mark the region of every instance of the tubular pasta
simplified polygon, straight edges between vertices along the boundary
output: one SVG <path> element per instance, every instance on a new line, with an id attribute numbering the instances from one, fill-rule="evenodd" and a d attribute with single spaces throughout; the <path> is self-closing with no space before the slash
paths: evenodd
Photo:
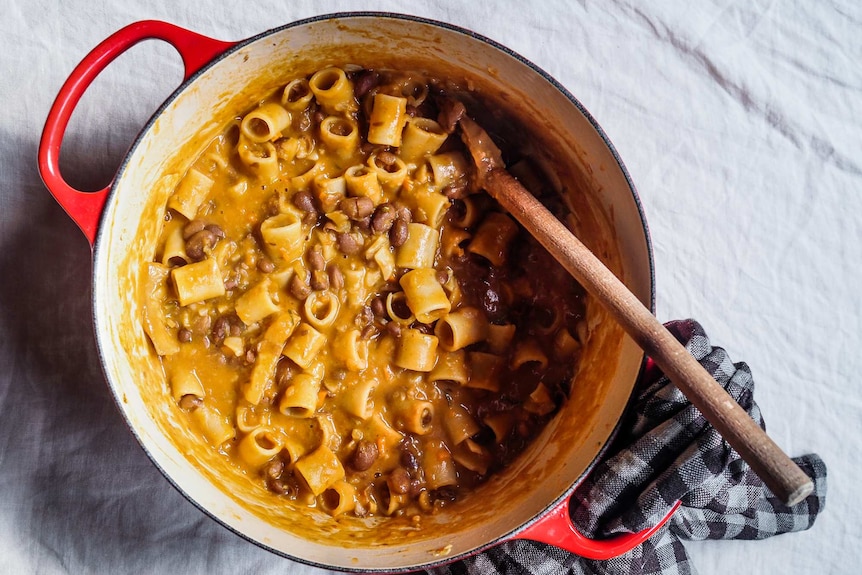
<path id="1" fill-rule="evenodd" d="M 432 382 L 445 381 L 452 381 L 464 385 L 470 380 L 470 372 L 467 365 L 466 356 L 464 350 L 457 351 L 447 352 L 440 354 L 438 361 L 434 368 L 428 375 L 428 381 Z"/>
<path id="2" fill-rule="evenodd" d="M 317 101 L 326 113 L 332 115 L 351 113 L 359 109 L 354 97 L 353 86 L 342 69 L 334 67 L 330 67 L 319 71 L 312 75 L 309 81 L 309 86 Z"/>
<path id="3" fill-rule="evenodd" d="M 325 336 L 308 324 L 303 322 L 299 326 L 293 334 L 288 340 L 283 349 L 282 354 L 304 369 L 309 368 L 314 362 L 316 356 L 322 348 L 325 342 Z"/>
<path id="4" fill-rule="evenodd" d="M 373 401 L 372 394 L 379 383 L 373 378 L 369 377 L 365 377 L 358 380 L 353 380 L 343 395 L 343 400 L 342 405 L 346 412 L 360 419 L 364 420 L 370 418 L 374 413 Z"/>
<path id="5" fill-rule="evenodd" d="M 448 136 L 439 123 L 429 118 L 416 117 L 408 119 L 402 135 L 402 142 L 398 153 L 406 162 L 413 162 L 427 155 L 434 154 L 444 143 Z"/>
<path id="6" fill-rule="evenodd" d="M 432 228 L 438 229 L 442 224 L 446 214 L 451 204 L 450 200 L 443 194 L 439 192 L 429 192 L 425 193 L 417 193 L 414 199 L 416 203 L 419 219 L 423 221 Z"/>
<path id="7" fill-rule="evenodd" d="M 487 328 L 487 340 L 490 351 L 494 354 L 501 355 L 509 348 L 516 332 L 516 326 L 513 324 L 489 324 Z"/>
<path id="8" fill-rule="evenodd" d="M 211 191 L 215 183 L 213 179 L 192 167 L 181 180 L 176 190 L 168 200 L 167 207 L 175 210 L 190 220 L 194 219 L 201 205 L 206 199 Z"/>
<path id="9" fill-rule="evenodd" d="M 446 315 L 451 310 L 451 305 L 443 288 L 437 280 L 436 271 L 432 268 L 421 268 L 412 270 L 403 275 L 399 282 L 405 293 L 407 305 L 420 323 L 430 323 Z"/>
<path id="10" fill-rule="evenodd" d="M 308 81 L 304 78 L 300 78 L 291 81 L 284 87 L 280 101 L 282 106 L 288 110 L 294 112 L 301 112 L 307 108 L 313 96 Z"/>
<path id="11" fill-rule="evenodd" d="M 555 357 L 558 359 L 565 359 L 570 358 L 580 349 L 581 345 L 570 333 L 566 328 L 562 328 L 555 335 L 553 344 Z"/>
<path id="12" fill-rule="evenodd" d="M 449 451 L 443 441 L 439 440 L 430 440 L 426 446 L 421 462 L 426 482 L 427 489 L 432 490 L 457 483 L 457 471 L 453 460 Z"/>
<path id="13" fill-rule="evenodd" d="M 164 247 L 162 251 L 161 263 L 168 267 L 176 257 L 186 263 L 190 261 L 185 248 L 185 240 L 183 237 L 183 230 L 184 224 L 181 218 L 176 218 L 171 220 L 166 226 Z"/>
<path id="14" fill-rule="evenodd" d="M 228 423 L 228 418 L 224 416 L 216 409 L 211 407 L 205 403 L 191 412 L 190 416 L 207 439 L 211 445 L 218 449 L 226 442 L 232 439 L 235 434 L 235 429 Z"/>
<path id="15" fill-rule="evenodd" d="M 393 321 L 402 325 L 409 325 L 415 321 L 415 315 L 413 315 L 406 303 L 406 296 L 404 292 L 391 292 L 387 295 L 386 302 L 386 309 L 388 317 Z M 403 314 L 398 312 L 403 310 Z"/>
<path id="16" fill-rule="evenodd" d="M 465 306 L 440 318 L 436 323 L 435 334 L 439 339 L 441 348 L 448 351 L 455 351 L 486 339 L 488 332 L 488 323 L 483 314 L 478 308 Z"/>
<path id="17" fill-rule="evenodd" d="M 307 322 L 317 330 L 321 330 L 332 325 L 338 316 L 340 309 L 340 299 L 332 292 L 328 290 L 326 291 L 314 291 L 306 298 L 303 305 L 305 318 Z"/>
<path id="18" fill-rule="evenodd" d="M 503 363 L 503 359 L 499 356 L 483 352 L 467 352 L 467 361 L 472 374 L 469 381 L 465 383 L 465 387 L 483 389 L 494 392 L 500 391 L 500 385 L 498 375 Z"/>
<path id="19" fill-rule="evenodd" d="M 419 435 L 425 435 L 431 431 L 434 414 L 434 404 L 428 401 L 412 399 L 404 401 L 400 409 L 396 420 L 399 427 L 407 432 Z"/>
<path id="20" fill-rule="evenodd" d="M 178 296 L 180 305 L 183 306 L 221 296 L 225 294 L 224 282 L 217 261 L 212 257 L 205 260 L 177 268 L 172 268 L 171 277 Z"/>
<path id="21" fill-rule="evenodd" d="M 144 329 L 159 356 L 171 355 L 179 352 L 180 346 L 173 332 L 168 326 L 168 321 L 162 303 L 167 297 L 167 281 L 170 271 L 168 267 L 154 262 L 145 263 L 146 268 L 143 287 L 144 291 L 144 297 L 142 311 Z"/>
<path id="22" fill-rule="evenodd" d="M 304 236 L 300 219 L 295 213 L 285 212 L 266 219 L 260 225 L 260 233 L 264 243 L 264 247 L 275 264 L 282 265 L 292 262 L 301 256 L 304 250 Z"/>
<path id="23" fill-rule="evenodd" d="M 432 155 L 428 157 L 428 162 L 431 168 L 433 176 L 434 186 L 435 190 L 441 190 L 447 186 L 453 184 L 466 177 L 468 164 L 462 153 L 455 151 Z"/>
<path id="24" fill-rule="evenodd" d="M 261 143 L 275 140 L 281 137 L 282 133 L 291 123 L 291 115 L 287 110 L 277 103 L 271 102 L 262 105 L 245 115 L 240 124 L 240 133 L 252 143 Z"/>
<path id="25" fill-rule="evenodd" d="M 240 457 L 253 468 L 258 468 L 277 455 L 282 448 L 282 441 L 275 430 L 268 426 L 261 426 L 252 430 L 241 439 L 237 447 Z"/>
<path id="26" fill-rule="evenodd" d="M 510 367 L 515 370 L 529 363 L 534 363 L 538 364 L 539 369 L 546 369 L 548 362 L 547 356 L 534 339 L 528 339 L 518 343 L 513 354 Z"/>
<path id="27" fill-rule="evenodd" d="M 383 192 L 379 183 L 377 173 L 365 165 L 359 164 L 350 167 L 345 170 L 344 175 L 348 195 L 356 197 L 367 197 L 376 205 L 382 201 L 382 196 Z"/>
<path id="28" fill-rule="evenodd" d="M 237 300 L 235 306 L 237 315 L 247 326 L 255 323 L 274 313 L 278 312 L 279 308 L 275 296 L 275 286 L 269 278 L 265 278 L 250 289 Z"/>
<path id="29" fill-rule="evenodd" d="M 480 475 L 486 475 L 492 459 L 492 455 L 489 450 L 470 439 L 466 439 L 465 441 L 459 444 L 453 449 L 452 454 L 455 461 L 460 465 Z"/>
<path id="30" fill-rule="evenodd" d="M 407 120 L 406 108 L 407 102 L 406 98 L 393 96 L 377 92 L 374 96 L 372 110 L 370 115 L 367 139 L 370 143 L 375 144 L 397 147 L 401 146 L 402 132 Z"/>
<path id="31" fill-rule="evenodd" d="M 339 202 L 346 197 L 346 181 L 343 176 L 339 176 L 331 178 L 325 174 L 318 174 L 313 181 L 313 186 L 314 194 L 321 208 L 324 213 L 329 213 L 337 209 Z"/>
<path id="32" fill-rule="evenodd" d="M 471 414 L 461 404 L 453 403 L 445 414 L 443 414 L 443 425 L 450 439 L 455 445 L 459 444 L 480 432 L 481 428 Z"/>
<path id="33" fill-rule="evenodd" d="M 408 232 L 406 241 L 396 251 L 395 262 L 398 267 L 411 269 L 422 268 L 433 268 L 439 241 L 439 231 L 427 225 L 419 223 L 411 223 L 407 225 Z"/>
<path id="34" fill-rule="evenodd" d="M 326 512 L 333 516 L 337 516 L 353 510 L 356 505 L 356 488 L 351 484 L 344 480 L 339 480 L 326 489 L 320 496 L 319 499 L 321 506 Z"/>
<path id="35" fill-rule="evenodd" d="M 345 477 L 345 472 L 337 456 L 327 446 L 320 446 L 315 450 L 299 459 L 295 465 L 295 469 L 311 491 L 315 497 L 321 494 L 326 489 Z"/>
<path id="36" fill-rule="evenodd" d="M 320 380 L 308 373 L 301 373 L 294 376 L 284 391 L 279 403 L 279 411 L 283 414 L 287 416 L 306 418 L 313 416 L 317 409 L 318 403 L 318 394 L 320 390 Z"/>
<path id="37" fill-rule="evenodd" d="M 270 142 L 254 142 L 241 135 L 237 147 L 238 156 L 243 165 L 246 167 L 250 174 L 265 182 L 271 182 L 277 178 L 279 174 L 279 165 L 277 152 L 275 146 Z"/>
<path id="38" fill-rule="evenodd" d="M 437 357 L 437 351 L 438 340 L 436 336 L 425 334 L 415 329 L 403 329 L 401 335 L 394 362 L 397 366 L 419 372 L 430 372 L 434 367 Z"/>
<path id="39" fill-rule="evenodd" d="M 345 118 L 334 116 L 328 116 L 321 121 L 320 128 L 321 139 L 324 145 L 329 149 L 333 151 L 342 159 L 351 157 L 356 151 L 359 145 L 359 131 L 358 127 L 354 121 Z"/>
<path id="40" fill-rule="evenodd" d="M 517 224 L 508 216 L 499 212 L 492 212 L 482 221 L 470 243 L 467 247 L 467 251 L 484 257 L 497 267 L 505 263 L 510 245 L 518 232 Z"/>
<path id="41" fill-rule="evenodd" d="M 334 357 L 342 362 L 350 371 L 362 371 L 368 367 L 368 342 L 364 340 L 360 339 L 360 331 L 357 329 L 350 329 L 340 334 L 336 337 L 333 352 Z"/>
<path id="42" fill-rule="evenodd" d="M 395 157 L 393 163 L 389 165 L 384 164 L 379 158 L 378 153 L 373 153 L 368 159 L 367 164 L 371 171 L 376 174 L 377 179 L 384 192 L 389 193 L 397 191 L 402 185 L 406 179 L 408 174 L 406 165 L 402 159 Z"/>
<path id="43" fill-rule="evenodd" d="M 279 344 L 264 340 L 259 345 L 258 351 L 251 374 L 250 378 L 243 389 L 243 396 L 250 404 L 255 405 L 259 404 L 263 397 L 266 388 L 272 384 L 278 361 L 281 355 L 283 344 Z"/>
<path id="44" fill-rule="evenodd" d="M 205 398 L 205 392 L 202 384 L 198 376 L 194 370 L 179 370 L 171 376 L 171 388 L 173 398 L 178 401 L 188 394 L 201 399 Z"/>

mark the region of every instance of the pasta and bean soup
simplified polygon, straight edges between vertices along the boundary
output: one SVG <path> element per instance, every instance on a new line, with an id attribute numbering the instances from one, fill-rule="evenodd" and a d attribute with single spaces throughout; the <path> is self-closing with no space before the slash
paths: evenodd
<path id="1" fill-rule="evenodd" d="M 156 258 L 146 264 L 143 321 L 186 425 L 225 460 L 255 480 L 267 495 L 346 516 L 421 516 L 458 499 L 519 454 L 567 398 L 586 330 L 584 292 L 564 270 L 479 188 L 456 127 L 465 106 L 448 95 L 446 83 L 411 72 L 331 68 L 292 81 L 227 126 L 190 167 L 167 202 Z M 550 191 L 541 170 L 514 146 L 503 147 L 512 171 L 561 217 L 565 217 L 564 199 Z"/>

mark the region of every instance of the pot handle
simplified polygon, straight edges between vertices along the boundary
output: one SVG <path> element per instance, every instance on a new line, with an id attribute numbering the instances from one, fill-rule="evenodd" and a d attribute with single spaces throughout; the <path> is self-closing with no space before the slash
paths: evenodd
<path id="1" fill-rule="evenodd" d="M 49 112 L 42 135 L 38 152 L 38 166 L 43 181 L 53 196 L 80 228 L 92 246 L 95 240 L 99 222 L 111 184 L 96 192 L 84 192 L 71 187 L 61 175 L 59 165 L 60 148 L 71 116 L 80 99 L 93 81 L 113 60 L 139 42 L 148 39 L 158 39 L 166 41 L 178 51 L 183 61 L 185 71 L 184 82 L 205 64 L 235 44 L 231 42 L 218 41 L 165 22 L 150 20 L 136 22 L 117 31 L 94 48 L 77 66 L 63 85 Z"/>
<path id="2" fill-rule="evenodd" d="M 514 536 L 513 539 L 524 539 L 546 543 L 566 550 L 583 558 L 598 560 L 606 560 L 625 554 L 644 542 L 661 529 L 681 505 L 681 501 L 677 501 L 668 513 L 654 526 L 636 533 L 622 534 L 603 540 L 590 539 L 579 532 L 569 516 L 569 498 L 556 506 L 553 510 L 523 531 Z"/>

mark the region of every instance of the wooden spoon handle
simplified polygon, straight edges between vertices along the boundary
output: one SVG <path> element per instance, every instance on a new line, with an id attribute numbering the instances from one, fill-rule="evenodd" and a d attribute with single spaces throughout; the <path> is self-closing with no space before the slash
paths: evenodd
<path id="1" fill-rule="evenodd" d="M 484 181 L 485 189 L 537 239 L 583 286 L 587 291 L 605 305 L 625 330 L 700 411 L 774 493 L 788 505 L 795 505 L 814 491 L 813 482 L 769 437 L 683 346 L 603 263 L 506 170 L 497 168 L 487 172 Z"/>

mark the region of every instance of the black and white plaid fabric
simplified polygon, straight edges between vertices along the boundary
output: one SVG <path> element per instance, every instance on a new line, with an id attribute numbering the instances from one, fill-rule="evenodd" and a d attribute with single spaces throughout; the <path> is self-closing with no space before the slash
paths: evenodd
<path id="1" fill-rule="evenodd" d="M 605 458 L 572 495 L 570 510 L 573 520 L 583 533 L 595 538 L 643 530 L 658 523 L 678 500 L 683 503 L 667 524 L 649 540 L 625 555 L 606 561 L 587 560 L 546 544 L 519 540 L 505 543 L 478 555 L 431 571 L 434 575 L 539 573 L 543 574 L 612 575 L 627 574 L 684 575 L 696 573 L 681 540 L 726 539 L 761 539 L 784 533 L 809 529 L 824 505 L 826 493 L 826 466 L 815 453 L 794 459 L 815 482 L 814 494 L 792 508 L 779 501 L 693 405 L 654 365 L 650 364 L 636 390 L 637 397 L 617 438 Z M 666 324 L 671 331 L 762 428 L 765 424 L 753 397 L 754 382 L 747 364 L 733 363 L 724 349 L 712 346 L 700 325 L 691 319 Z"/>

